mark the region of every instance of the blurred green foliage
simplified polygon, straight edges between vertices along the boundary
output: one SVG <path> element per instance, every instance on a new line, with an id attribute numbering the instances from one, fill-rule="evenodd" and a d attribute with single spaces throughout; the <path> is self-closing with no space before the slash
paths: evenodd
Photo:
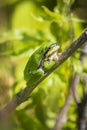
<path id="1" fill-rule="evenodd" d="M 57 41 L 60 42 L 62 51 L 64 51 L 81 32 L 83 28 L 82 27 L 80 21 L 76 21 L 74 17 L 70 12 L 70 7 L 73 2 L 73 0 L 44 0 L 5 0 L 0 2 L 0 58 L 0 69 L 1 67 L 0 74 L 0 106 L 1 108 L 8 103 L 11 98 L 18 92 L 26 86 L 26 82 L 24 80 L 23 73 L 26 63 L 30 56 L 40 45 L 49 40 L 53 42 Z M 31 96 L 30 100 L 20 105 L 17 109 L 12 118 L 15 125 L 11 126 L 11 130 L 48 130 L 53 128 L 57 114 L 59 113 L 66 100 L 68 93 L 70 85 L 70 76 L 76 72 L 82 74 L 83 69 L 79 59 L 79 53 L 78 51 L 62 65 L 44 81 L 35 89 Z M 77 114 L 75 110 L 75 105 L 73 101 L 72 102 L 67 115 L 67 119 L 63 127 L 64 130 L 76 130 L 76 116 Z M 87 65 L 85 68 L 87 69 Z M 67 69 L 67 74 L 66 72 Z"/>

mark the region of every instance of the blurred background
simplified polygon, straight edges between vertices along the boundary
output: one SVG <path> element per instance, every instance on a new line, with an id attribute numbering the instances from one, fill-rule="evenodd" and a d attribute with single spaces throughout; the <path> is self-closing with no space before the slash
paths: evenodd
<path id="1" fill-rule="evenodd" d="M 61 46 L 61 50 L 63 51 L 80 35 L 83 30 L 87 25 L 87 4 L 86 0 L 28 0 L 0 0 L 0 109 L 2 109 L 14 96 L 17 93 L 25 87 L 26 85 L 23 74 L 25 66 L 28 60 L 31 55 L 40 45 L 49 40 L 53 42 L 58 41 Z M 1 128 L 3 130 L 7 129 L 8 130 L 50 130 L 54 127 L 56 120 L 57 116 L 60 112 L 63 106 L 66 101 L 66 96 L 67 98 L 70 88 L 70 81 L 71 77 L 75 74 L 79 74 L 81 76 L 87 72 L 87 58 L 85 58 L 85 63 L 83 66 L 79 57 L 80 57 L 81 48 L 80 48 L 66 61 L 57 69 L 35 89 L 31 95 L 31 98 L 26 102 L 20 105 L 12 115 L 8 122 L 7 121 L 5 126 L 2 125 Z M 67 111 L 66 115 L 63 119 L 63 124 L 61 130 L 76 130 L 77 115 L 76 106 L 74 100 L 70 99 L 71 104 L 67 107 Z M 82 83 L 80 79 L 78 86 L 78 92 L 81 98 L 82 96 L 82 88 L 81 90 Z M 67 74 L 66 72 L 67 69 Z"/>

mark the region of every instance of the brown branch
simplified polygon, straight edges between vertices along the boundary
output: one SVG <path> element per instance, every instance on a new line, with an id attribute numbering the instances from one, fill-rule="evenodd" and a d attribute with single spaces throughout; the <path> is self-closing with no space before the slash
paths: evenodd
<path id="1" fill-rule="evenodd" d="M 87 28 L 80 36 L 80 37 L 71 44 L 69 48 L 64 51 L 60 56 L 58 61 L 45 75 L 38 81 L 32 86 L 28 86 L 26 87 L 14 97 L 14 99 L 4 108 L 0 111 L 0 119 L 4 119 L 6 117 L 15 109 L 16 109 L 17 106 L 28 99 L 32 91 L 36 88 L 39 83 L 40 85 L 40 81 L 41 82 L 50 74 L 59 66 L 68 58 L 82 45 L 87 41 Z"/>

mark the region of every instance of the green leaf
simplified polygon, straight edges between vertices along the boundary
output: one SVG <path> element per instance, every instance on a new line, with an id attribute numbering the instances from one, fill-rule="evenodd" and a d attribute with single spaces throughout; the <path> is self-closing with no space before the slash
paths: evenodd
<path id="1" fill-rule="evenodd" d="M 25 111 L 21 110 L 19 111 L 17 111 L 16 114 L 17 117 L 21 128 L 23 128 L 23 130 L 37 130 L 42 129 L 40 130 L 45 130 L 43 126 L 33 117 L 27 114 Z"/>
<path id="2" fill-rule="evenodd" d="M 50 30 L 52 34 L 53 34 L 57 41 L 59 40 L 59 34 L 60 30 L 59 32 L 60 28 L 57 22 L 53 21 L 50 25 Z"/>
<path id="3" fill-rule="evenodd" d="M 45 15 L 44 17 L 43 15 L 43 19 L 46 20 L 50 20 L 48 21 L 53 20 L 60 20 L 61 19 L 61 15 L 58 13 L 53 12 L 48 9 L 47 7 L 43 6 L 42 7 L 44 11 Z"/>

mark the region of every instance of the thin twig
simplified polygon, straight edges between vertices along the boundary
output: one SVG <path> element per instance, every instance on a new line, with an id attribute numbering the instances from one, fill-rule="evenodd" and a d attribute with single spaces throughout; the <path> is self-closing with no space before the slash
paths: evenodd
<path id="1" fill-rule="evenodd" d="M 7 103 L 7 106 L 0 111 L 0 119 L 4 119 L 6 117 L 15 109 L 16 109 L 17 106 L 27 100 L 31 93 L 37 86 L 39 84 L 50 74 L 59 66 L 67 59 L 82 45 L 87 41 L 87 28 L 80 36 L 80 37 L 71 44 L 69 48 L 64 51 L 60 56 L 58 62 L 49 70 L 48 71 L 45 75 L 32 86 L 28 86 L 24 88 L 21 92 L 20 91 L 8 105 Z"/>
<path id="2" fill-rule="evenodd" d="M 66 121 L 67 120 L 66 115 L 70 105 L 72 97 L 72 89 L 70 89 L 69 93 L 64 105 L 63 106 L 61 110 L 57 116 L 55 125 L 53 129 L 54 130 L 61 130 L 61 129 L 63 125 Z"/>
<path id="3" fill-rule="evenodd" d="M 77 74 L 73 75 L 75 76 L 71 76 L 70 83 L 70 89 L 67 97 L 65 103 L 62 108 L 58 115 L 57 116 L 56 122 L 53 130 L 61 130 L 63 125 L 63 124 L 67 121 L 63 119 L 66 119 L 66 116 L 70 105 L 73 97 L 73 95 L 77 95 L 74 93 L 76 92 L 72 90 L 75 90 L 76 86 L 78 85 L 80 76 Z M 78 97 L 74 96 L 75 101 L 77 102 L 77 98 Z"/>
<path id="4" fill-rule="evenodd" d="M 78 113 L 77 122 L 77 129 L 80 130 L 87 130 L 87 93 L 86 89 L 87 85 L 86 87 L 87 83 L 87 74 L 85 74 L 84 76 L 83 74 L 82 81 L 82 89 L 83 93 L 82 91 L 83 94 L 81 99 L 80 102 L 77 103 L 77 115 Z M 84 65 L 85 61 L 84 62 L 85 57 L 87 54 L 87 42 L 86 42 L 83 47 L 83 48 L 80 59 L 82 61 L 82 65 Z"/>
<path id="5" fill-rule="evenodd" d="M 85 94 L 82 99 L 81 102 L 78 103 L 77 108 L 78 117 L 77 120 L 77 126 L 78 130 L 87 130 L 87 94 Z"/>

